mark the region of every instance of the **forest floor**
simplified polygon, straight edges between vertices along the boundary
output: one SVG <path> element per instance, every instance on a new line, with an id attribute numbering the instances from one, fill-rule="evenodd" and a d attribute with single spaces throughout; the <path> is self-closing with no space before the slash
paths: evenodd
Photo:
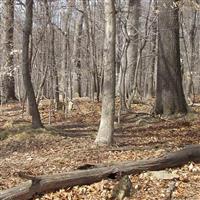
<path id="1" fill-rule="evenodd" d="M 94 143 L 100 119 L 100 103 L 90 101 L 85 98 L 74 100 L 74 108 L 69 115 L 65 118 L 62 111 L 57 111 L 52 114 L 52 121 L 51 125 L 48 124 L 49 118 L 49 107 L 47 102 L 41 102 L 40 110 L 45 129 L 34 130 L 30 128 L 30 119 L 24 113 L 22 116 L 22 107 L 18 103 L 3 105 L 0 112 L 0 190 L 7 189 L 25 181 L 18 176 L 19 171 L 27 172 L 33 175 L 45 175 L 64 172 L 76 169 L 78 167 L 85 164 L 92 164 L 109 163 L 117 161 L 136 160 L 157 157 L 166 153 L 180 149 L 185 146 L 191 144 L 200 144 L 200 120 L 199 116 L 200 110 L 200 105 L 193 106 L 192 109 L 196 111 L 196 114 L 192 113 L 184 117 L 178 116 L 171 118 L 165 118 L 153 117 L 148 114 L 151 108 L 151 104 L 133 104 L 130 112 L 122 116 L 120 124 L 115 123 L 115 144 L 111 147 L 96 147 Z M 129 199 L 136 200 L 167 200 L 167 192 L 171 183 L 175 181 L 175 188 L 170 199 L 179 200 L 187 199 L 190 200 L 200 200 L 200 164 L 189 163 L 181 168 L 171 169 L 167 169 L 165 173 L 176 174 L 176 178 L 162 178 L 156 177 L 149 173 L 144 173 L 137 175 L 131 176 L 134 191 Z M 72 188 L 62 189 L 56 192 L 47 194 L 33 198 L 43 200 L 57 200 L 61 199 L 78 200 L 102 200 L 110 198 L 112 189 L 117 182 L 112 180 L 101 180 L 103 181 L 87 186 L 77 186 Z"/>

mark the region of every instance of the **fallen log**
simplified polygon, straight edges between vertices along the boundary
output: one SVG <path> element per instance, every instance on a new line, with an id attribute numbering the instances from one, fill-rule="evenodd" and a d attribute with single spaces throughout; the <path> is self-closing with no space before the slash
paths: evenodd
<path id="1" fill-rule="evenodd" d="M 38 176 L 34 177 L 30 176 L 25 176 L 31 180 L 17 186 L 0 192 L 0 200 L 24 200 L 31 199 L 34 195 L 38 194 L 42 194 L 46 192 L 58 190 L 58 189 L 72 187 L 78 185 L 86 185 L 101 181 L 103 179 L 115 177 L 120 173 L 120 175 L 137 174 L 147 171 L 162 170 L 167 168 L 171 168 L 180 167 L 190 162 L 200 163 L 200 145 L 190 145 L 183 149 L 157 158 L 140 160 L 141 161 L 129 161 L 112 164 L 105 166 L 98 166 L 95 168 L 83 170 L 77 170 L 61 174 L 47 175 Z"/>

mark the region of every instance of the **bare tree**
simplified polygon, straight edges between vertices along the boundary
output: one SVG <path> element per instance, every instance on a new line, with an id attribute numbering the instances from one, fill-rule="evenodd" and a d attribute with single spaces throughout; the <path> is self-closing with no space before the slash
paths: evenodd
<path id="1" fill-rule="evenodd" d="M 145 84 L 146 88 L 145 95 L 147 99 L 151 99 L 155 94 L 155 88 L 154 79 L 155 69 L 157 62 L 157 37 L 158 33 L 157 28 L 157 12 L 156 14 L 157 8 L 157 0 L 154 0 L 154 11 L 153 15 L 151 19 L 152 19 L 152 29 L 151 44 L 152 42 L 151 49 L 151 63 L 148 67 L 148 72 L 147 83 Z"/>
<path id="2" fill-rule="evenodd" d="M 186 103 L 182 85 L 181 67 L 180 62 L 180 56 L 179 33 L 179 19 L 178 6 L 174 4 L 173 0 L 167 2 L 164 0 L 160 0 L 158 3 L 159 14 L 158 19 L 159 36 L 158 39 L 158 58 L 157 81 L 156 95 L 155 114 L 162 114 L 169 115 L 179 113 L 187 113 L 187 105 Z"/>
<path id="3" fill-rule="evenodd" d="M 73 9 L 73 8 L 75 1 L 73 0 L 69 0 L 67 10 L 64 17 L 64 39 L 62 47 L 62 62 L 61 85 L 62 83 L 61 88 L 63 93 L 64 91 L 64 96 L 69 96 L 70 100 L 72 97 L 72 96 L 71 89 L 69 93 L 69 87 L 71 87 L 70 77 L 71 77 L 70 59 L 70 50 L 69 39 L 70 25 L 71 17 Z"/>
<path id="4" fill-rule="evenodd" d="M 124 37 L 122 52 L 121 59 L 120 72 L 120 76 L 119 80 L 120 84 L 120 112 L 126 112 L 128 109 L 126 103 L 126 85 L 125 80 L 128 62 L 127 63 L 128 59 L 127 53 L 128 55 L 128 49 L 130 41 L 130 38 L 127 31 L 127 24 L 129 13 L 130 1 L 128 0 L 123 4 L 125 4 L 124 9 L 125 15 L 125 19 L 123 20 L 120 16 L 121 26 L 122 26 L 120 31 L 123 32 L 123 39 Z"/>
<path id="5" fill-rule="evenodd" d="M 136 0 L 129 0 L 129 14 L 127 24 L 127 31 L 130 39 L 130 43 L 127 50 L 127 66 L 128 64 L 127 75 L 128 77 L 126 83 L 127 81 L 127 94 L 129 95 L 132 93 L 134 82 L 135 73 L 136 69 L 138 53 L 139 34 L 139 20 L 140 16 L 141 4 L 140 0 L 134 1 Z"/>
<path id="6" fill-rule="evenodd" d="M 3 66 L 3 70 L 4 74 L 3 79 L 3 94 L 5 101 L 12 100 L 16 100 L 15 91 L 14 69 L 13 54 L 14 56 L 14 44 L 13 40 L 14 26 L 14 0 L 7 0 L 3 1 L 4 4 L 3 8 L 4 14 L 3 12 L 4 32 L 4 38 L 3 45 L 4 55 L 3 60 L 4 58 Z"/>
<path id="7" fill-rule="evenodd" d="M 81 10 L 78 14 L 77 25 L 76 23 L 75 32 L 74 44 L 73 59 L 74 59 L 73 64 L 75 72 L 75 93 L 80 97 L 82 96 L 81 79 L 82 75 L 81 70 L 82 61 L 81 63 L 81 44 L 82 38 L 83 26 L 83 22 L 84 16 L 82 11 Z"/>
<path id="8" fill-rule="evenodd" d="M 116 28 L 115 7 L 114 0 L 104 0 L 105 23 L 105 30 L 104 51 L 104 71 L 103 90 L 102 105 L 101 120 L 97 136 L 95 142 L 99 145 L 110 145 L 112 142 L 113 138 L 114 124 L 115 102 L 115 44 Z"/>
<path id="9" fill-rule="evenodd" d="M 36 103 L 35 95 L 33 87 L 31 80 L 30 67 L 29 47 L 29 41 L 32 30 L 33 9 L 33 0 L 26 0 L 25 5 L 26 9 L 24 25 L 23 34 L 22 53 L 22 70 L 24 86 L 26 91 L 29 103 L 29 109 L 31 113 L 32 119 L 32 127 L 35 128 L 39 128 L 43 127 L 42 123 L 41 122 L 40 116 L 37 104 Z"/>
<path id="10" fill-rule="evenodd" d="M 187 98 L 192 99 L 192 93 L 194 96 L 194 85 L 193 74 L 195 70 L 196 55 L 195 52 L 196 47 L 195 43 L 197 35 L 197 19 L 198 15 L 197 14 L 197 10 L 195 10 L 192 14 L 192 22 L 191 29 L 189 33 L 190 49 L 190 71 L 191 73 L 189 77 L 188 78 L 188 82 L 186 92 Z"/>

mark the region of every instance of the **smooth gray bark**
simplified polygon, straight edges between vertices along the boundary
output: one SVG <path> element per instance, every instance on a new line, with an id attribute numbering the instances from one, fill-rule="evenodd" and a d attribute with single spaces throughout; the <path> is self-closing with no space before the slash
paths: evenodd
<path id="1" fill-rule="evenodd" d="M 101 116 L 101 120 L 97 136 L 95 142 L 96 144 L 101 145 L 112 145 L 114 127 L 114 123 L 115 103 L 115 48 L 116 30 L 116 26 L 115 9 L 114 0 L 105 0 L 104 3 L 105 9 L 104 7 L 105 17 L 105 30 L 104 51 L 104 69 L 103 88 L 102 107 Z"/>

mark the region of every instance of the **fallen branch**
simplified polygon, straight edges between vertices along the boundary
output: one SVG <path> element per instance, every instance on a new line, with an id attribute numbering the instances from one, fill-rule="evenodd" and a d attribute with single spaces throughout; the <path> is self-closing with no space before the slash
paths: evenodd
<path id="1" fill-rule="evenodd" d="M 137 161 L 128 161 L 114 164 L 106 166 L 98 166 L 95 168 L 83 170 L 78 170 L 61 174 L 48 175 L 38 176 L 34 177 L 29 175 L 24 176 L 24 178 L 32 179 L 24 183 L 15 187 L 0 192 L 0 200 L 6 200 L 10 199 L 15 200 L 24 200 L 32 198 L 36 194 L 42 194 L 46 192 L 58 190 L 58 189 L 72 187 L 78 185 L 86 185 L 101 181 L 103 179 L 114 178 L 118 175 L 138 174 L 146 171 L 163 170 L 161 169 L 180 167 L 189 162 L 193 162 L 200 163 L 200 145 L 190 145 L 183 149 L 157 158 L 146 160 L 148 159 Z"/>

